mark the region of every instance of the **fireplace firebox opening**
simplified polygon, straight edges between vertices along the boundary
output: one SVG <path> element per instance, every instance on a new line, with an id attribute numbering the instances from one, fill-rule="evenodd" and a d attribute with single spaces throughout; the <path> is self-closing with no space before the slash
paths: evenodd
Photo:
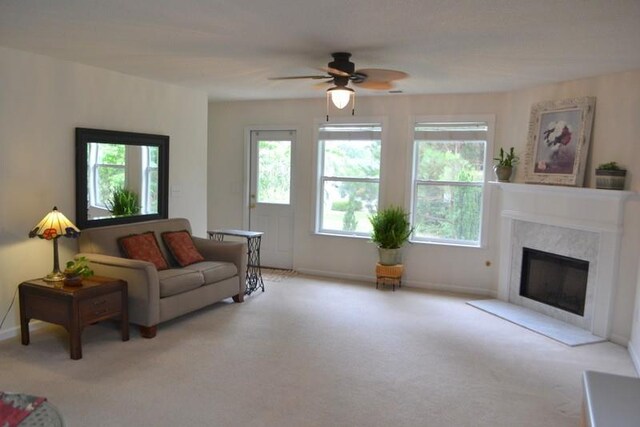
<path id="1" fill-rule="evenodd" d="M 588 277 L 589 263 L 590 262 L 524 247 L 523 252 L 520 292 L 521 296 L 561 309 L 580 316 L 584 316 L 584 310 Z"/>

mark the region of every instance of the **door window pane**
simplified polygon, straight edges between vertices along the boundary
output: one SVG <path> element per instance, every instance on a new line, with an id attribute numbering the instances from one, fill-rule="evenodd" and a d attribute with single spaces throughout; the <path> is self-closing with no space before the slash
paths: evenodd
<path id="1" fill-rule="evenodd" d="M 291 141 L 258 141 L 257 194 L 257 203 L 290 204 L 291 162 Z"/>

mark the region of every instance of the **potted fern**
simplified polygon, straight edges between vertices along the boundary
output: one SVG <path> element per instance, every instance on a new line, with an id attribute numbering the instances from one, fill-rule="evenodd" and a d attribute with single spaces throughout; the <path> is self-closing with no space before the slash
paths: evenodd
<path id="1" fill-rule="evenodd" d="M 511 147 L 507 153 L 503 148 L 500 147 L 499 156 L 493 159 L 497 162 L 494 168 L 495 175 L 499 182 L 509 182 L 513 171 L 513 166 L 519 161 L 519 157 L 515 155 L 514 151 L 514 147 Z"/>
<path id="2" fill-rule="evenodd" d="M 408 218 L 409 214 L 401 206 L 391 206 L 380 210 L 369 218 L 372 228 L 371 240 L 378 245 L 379 257 L 380 264 L 385 265 L 394 265 L 402 263 L 401 248 L 408 240 L 413 231 Z"/>
<path id="3" fill-rule="evenodd" d="M 130 216 L 139 214 L 141 209 L 137 193 L 131 190 L 122 187 L 113 190 L 110 198 L 107 202 L 107 209 L 115 216 Z"/>

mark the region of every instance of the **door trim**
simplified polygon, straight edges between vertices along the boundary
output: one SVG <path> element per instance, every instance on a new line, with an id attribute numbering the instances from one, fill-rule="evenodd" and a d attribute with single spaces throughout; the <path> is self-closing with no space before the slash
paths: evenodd
<path id="1" fill-rule="evenodd" d="M 251 179 L 250 175 L 251 155 L 251 131 L 291 131 L 295 132 L 296 140 L 292 143 L 291 152 L 291 185 L 290 204 L 293 209 L 296 203 L 296 186 L 294 185 L 296 172 L 296 151 L 296 146 L 298 142 L 299 130 L 298 126 L 274 125 L 253 125 L 244 128 L 244 165 L 243 178 L 244 180 L 242 204 L 243 202 L 242 215 L 242 219 L 243 229 L 249 230 L 249 218 L 250 212 L 249 208 L 250 200 L 250 191 Z M 294 245 L 295 247 L 295 225 L 296 221 L 294 208 L 293 221 Z"/>

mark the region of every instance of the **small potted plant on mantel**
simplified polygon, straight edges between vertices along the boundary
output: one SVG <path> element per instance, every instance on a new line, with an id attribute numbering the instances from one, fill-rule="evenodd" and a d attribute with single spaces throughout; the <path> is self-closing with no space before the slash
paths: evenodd
<path id="1" fill-rule="evenodd" d="M 513 171 L 513 166 L 519 161 L 519 157 L 515 155 L 514 151 L 514 147 L 511 147 L 509 152 L 505 152 L 503 148 L 500 147 L 499 156 L 493 159 L 498 163 L 494 166 L 494 170 L 497 180 L 500 182 L 509 182 Z"/>
<path id="2" fill-rule="evenodd" d="M 596 181 L 596 188 L 601 189 L 623 190 L 625 185 L 626 175 L 626 170 L 619 166 L 616 161 L 601 164 L 595 169 Z"/>

